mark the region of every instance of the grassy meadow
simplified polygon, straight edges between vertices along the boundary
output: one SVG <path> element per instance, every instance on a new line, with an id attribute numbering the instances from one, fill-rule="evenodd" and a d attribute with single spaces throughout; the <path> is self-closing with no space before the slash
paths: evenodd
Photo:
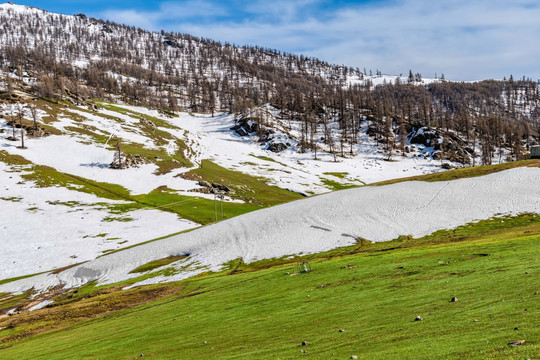
<path id="1" fill-rule="evenodd" d="M 513 218 L 498 218 L 436 233 L 418 240 L 405 236 L 386 243 L 367 243 L 295 259 L 274 259 L 252 264 L 231 264 L 231 268 L 218 273 L 209 273 L 179 282 L 122 290 L 122 284 L 96 288 L 91 285 L 60 296 L 57 302 L 44 309 L 0 319 L 0 358 L 5 359 L 294 359 L 302 357 L 319 359 L 349 359 L 353 355 L 361 359 L 532 359 L 540 357 L 540 258 L 540 216 L 523 215 Z M 292 262 L 300 259 L 310 261 L 314 271 L 291 276 Z M 523 345 L 514 347 L 507 344 L 519 340 L 526 340 Z"/>

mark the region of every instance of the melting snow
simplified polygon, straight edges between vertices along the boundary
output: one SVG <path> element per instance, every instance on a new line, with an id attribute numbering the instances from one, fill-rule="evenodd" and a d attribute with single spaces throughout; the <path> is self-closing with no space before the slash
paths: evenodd
<path id="1" fill-rule="evenodd" d="M 423 236 L 440 229 L 453 228 L 476 220 L 489 218 L 499 214 L 515 214 L 527 212 L 540 213 L 540 188 L 534 185 L 540 183 L 540 168 L 518 168 L 481 177 L 442 182 L 405 182 L 379 187 L 364 187 L 331 193 L 257 211 L 196 230 L 105 256 L 56 274 L 45 274 L 1 285 L 0 292 L 19 292 L 32 287 L 42 290 L 60 284 L 65 284 L 69 287 L 78 286 L 95 279 L 102 283 L 112 283 L 135 276 L 128 273 L 138 266 L 153 260 L 180 254 L 189 254 L 194 266 L 167 278 L 155 278 L 144 283 L 177 280 L 190 276 L 205 269 L 218 270 L 222 264 L 240 257 L 249 262 L 259 259 L 278 257 L 293 254 L 319 252 L 354 243 L 357 236 L 374 241 L 387 241 L 402 235 Z"/>

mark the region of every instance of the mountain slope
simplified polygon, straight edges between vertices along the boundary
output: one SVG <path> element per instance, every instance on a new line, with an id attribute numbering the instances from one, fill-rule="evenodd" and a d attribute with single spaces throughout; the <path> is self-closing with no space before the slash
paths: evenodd
<path id="1" fill-rule="evenodd" d="M 211 113 L 218 111 L 233 113 L 239 118 L 251 119 L 264 126 L 267 121 L 258 109 L 268 103 L 279 111 L 286 124 L 295 122 L 300 152 L 315 151 L 319 148 L 343 155 L 345 150 L 359 143 L 357 135 L 364 120 L 370 125 L 370 133 L 390 155 L 398 150 L 404 154 L 407 135 L 421 128 L 436 128 L 438 143 L 418 142 L 434 148 L 440 158 L 467 163 L 478 161 L 489 165 L 495 158 L 520 159 L 527 156 L 522 149 L 538 142 L 540 107 L 540 88 L 538 83 L 529 79 L 459 83 L 442 80 L 424 80 L 420 74 L 392 77 L 380 74 L 370 76 L 356 69 L 328 64 L 320 60 L 257 47 L 239 47 L 176 33 L 156 33 L 86 17 L 82 15 L 68 16 L 11 4 L 3 4 L 0 8 L 0 19 L 4 25 L 0 30 L 1 45 L 4 51 L 0 64 L 11 72 L 5 79 L 5 92 L 11 93 L 10 79 L 30 74 L 33 79 L 26 83 L 40 97 L 84 103 L 90 98 L 125 102 L 172 112 L 183 110 Z"/>
<path id="2" fill-rule="evenodd" d="M 442 182 L 407 182 L 377 187 L 365 187 L 336 192 L 262 210 L 231 219 L 190 232 L 118 252 L 54 274 L 46 274 L 0 285 L 0 292 L 21 292 L 31 288 L 43 290 L 62 285 L 68 288 L 82 285 L 96 280 L 100 283 L 113 283 L 140 276 L 134 269 L 152 261 L 182 255 L 182 259 L 145 274 L 146 279 L 136 285 L 181 279 L 209 270 L 218 271 L 224 263 L 240 258 L 246 262 L 303 253 L 315 253 L 353 244 L 362 239 L 373 241 L 387 241 L 402 235 L 423 236 L 440 229 L 451 229 L 475 220 L 484 219 L 503 214 L 540 213 L 540 190 L 530 186 L 540 181 L 540 168 L 532 167 L 514 169 L 480 177 Z M 165 267 L 170 270 L 164 274 Z"/>
<path id="3" fill-rule="evenodd" d="M 538 319 L 538 296 L 540 229 L 540 217 L 531 215 L 485 221 L 415 240 L 410 239 L 348 248 L 309 259 L 313 272 L 288 276 L 292 271 L 292 262 L 267 262 L 258 266 L 244 267 L 172 283 L 120 291 L 88 287 L 69 292 L 45 308 L 0 319 L 0 355 L 4 359 L 78 359 L 85 358 L 129 359 L 141 358 L 164 359 L 221 358 L 249 359 L 292 358 L 304 357 L 348 359 L 354 355 L 361 359 L 386 358 L 413 359 L 535 359 L 540 355 Z M 518 340 L 526 340 L 520 347 L 507 345 Z M 413 321 L 419 315 L 423 321 Z"/>
<path id="4" fill-rule="evenodd" d="M 27 93 L 18 90 L 18 102 L 0 105 L 0 178 L 5 186 L 0 188 L 0 201 L 6 205 L 0 208 L 0 225 L 4 230 L 4 238 L 11 243 L 0 271 L 2 279 L 41 272 L 92 259 L 103 253 L 212 222 L 216 220 L 213 189 L 199 185 L 200 180 L 223 185 L 231 190 L 224 198 L 224 217 L 228 218 L 249 211 L 299 198 L 299 193 L 309 195 L 386 179 L 441 171 L 440 163 L 420 155 L 391 162 L 385 161 L 376 144 L 365 135 L 362 143 L 355 147 L 355 155 L 335 161 L 332 154 L 319 152 L 316 161 L 311 153 L 298 153 L 295 145 L 279 154 L 268 150 L 249 137 L 242 137 L 230 128 L 235 126 L 234 116 L 226 114 L 211 115 L 182 113 L 171 116 L 141 107 L 99 102 L 91 109 L 85 106 L 34 99 Z M 139 162 L 123 169 L 109 168 L 117 150 L 117 143 L 121 148 L 122 157 Z M 38 127 L 46 136 L 28 135 L 33 128 L 32 109 L 35 109 Z M 21 148 L 21 130 L 19 124 L 19 113 L 25 132 L 25 149 Z M 57 227 L 57 221 L 66 221 L 67 226 Z M 32 261 L 36 257 L 45 258 L 42 262 Z M 32 236 L 27 236 L 30 228 Z"/>
<path id="5" fill-rule="evenodd" d="M 471 84 L 427 80 L 417 76 L 391 79 L 379 73 L 371 78 L 359 71 L 309 58 L 256 47 L 238 47 L 180 34 L 150 32 L 79 15 L 67 16 L 9 3 L 0 5 L 0 101 L 1 180 L 8 185 L 1 189 L 1 223 L 11 247 L 1 272 L 3 279 L 69 266 L 130 245 L 307 196 L 394 178 L 437 172 L 451 167 L 509 161 L 526 157 L 527 147 L 538 141 L 538 84 L 529 80 L 489 81 Z M 28 261 L 29 255 L 46 257 L 43 263 Z M 61 227 L 54 224 L 69 219 L 69 225 Z"/>

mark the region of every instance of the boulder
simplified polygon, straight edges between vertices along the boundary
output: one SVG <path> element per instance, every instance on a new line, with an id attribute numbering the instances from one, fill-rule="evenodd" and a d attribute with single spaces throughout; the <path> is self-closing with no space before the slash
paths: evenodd
<path id="1" fill-rule="evenodd" d="M 227 193 L 231 192 L 230 188 L 227 187 L 227 186 L 220 184 L 213 183 L 211 184 L 212 188 L 217 189 L 219 190 Z"/>
<path id="2" fill-rule="evenodd" d="M 413 126 L 413 131 L 409 135 L 409 139 L 410 143 L 417 144 L 421 144 L 427 147 L 433 147 L 438 146 L 440 136 L 435 129 L 431 129 L 427 127 L 422 127 L 415 129 Z"/>
<path id="3" fill-rule="evenodd" d="M 238 120 L 237 124 L 233 127 L 230 129 L 235 131 L 238 135 L 243 136 L 247 136 L 248 134 L 258 132 L 260 129 L 260 125 L 254 120 L 256 119 L 248 118 L 245 118 Z"/>
<path id="4" fill-rule="evenodd" d="M 239 136 L 247 136 L 249 135 L 242 127 L 238 127 L 240 128 L 234 129 Z"/>
<path id="5" fill-rule="evenodd" d="M 268 147 L 268 151 L 269 150 L 276 153 L 280 152 L 286 149 L 291 145 L 280 142 L 273 142 L 275 143 L 271 143 Z"/>
<path id="6" fill-rule="evenodd" d="M 272 135 L 276 134 L 274 133 L 276 132 L 272 129 L 265 129 L 263 134 L 260 137 L 258 141 L 261 143 L 267 142 L 268 141 L 272 139 Z"/>
<path id="7" fill-rule="evenodd" d="M 434 129 L 424 126 L 413 126 L 411 131 L 408 137 L 411 144 L 417 144 L 432 148 L 436 151 L 432 155 L 433 159 L 437 160 L 444 159 L 455 162 L 466 164 L 470 162 L 469 153 L 470 153 L 465 146 L 465 142 L 457 136 L 448 132 L 441 133 Z"/>
<path id="8" fill-rule="evenodd" d="M 201 182 L 200 180 L 197 184 L 200 186 L 209 188 L 213 186 L 208 182 L 203 180 Z"/>
<path id="9" fill-rule="evenodd" d="M 441 165 L 441 169 L 442 168 L 446 170 L 448 170 L 452 169 L 452 167 L 449 163 L 444 163 Z"/>

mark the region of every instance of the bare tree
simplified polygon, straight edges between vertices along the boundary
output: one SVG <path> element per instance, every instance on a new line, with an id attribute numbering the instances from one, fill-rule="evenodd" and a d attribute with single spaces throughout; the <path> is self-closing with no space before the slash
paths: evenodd
<path id="1" fill-rule="evenodd" d="M 33 136 L 36 137 L 38 133 L 39 128 L 38 121 L 38 117 L 37 108 L 35 104 L 30 104 L 29 107 L 30 112 L 32 117 L 33 123 Z"/>
<path id="2" fill-rule="evenodd" d="M 21 144 L 20 148 L 22 149 L 26 149 L 24 142 L 24 133 L 25 131 L 23 125 L 23 119 L 25 115 L 25 111 L 24 107 L 20 104 L 18 106 L 18 117 L 20 129 L 21 140 Z"/>
<path id="3" fill-rule="evenodd" d="M 12 127 L 12 136 L 7 140 L 15 141 L 17 140 L 16 136 L 16 132 L 15 127 L 16 129 L 15 122 L 16 122 L 14 112 L 14 106 L 12 103 L 10 106 L 9 104 L 10 122 L 10 123 Z"/>
<path id="4" fill-rule="evenodd" d="M 111 168 L 116 169 L 123 169 L 125 166 L 125 161 L 123 161 L 121 147 L 121 141 L 117 136 L 115 139 L 116 143 L 115 146 L 116 150 L 114 154 L 112 163 L 110 165 Z"/>

